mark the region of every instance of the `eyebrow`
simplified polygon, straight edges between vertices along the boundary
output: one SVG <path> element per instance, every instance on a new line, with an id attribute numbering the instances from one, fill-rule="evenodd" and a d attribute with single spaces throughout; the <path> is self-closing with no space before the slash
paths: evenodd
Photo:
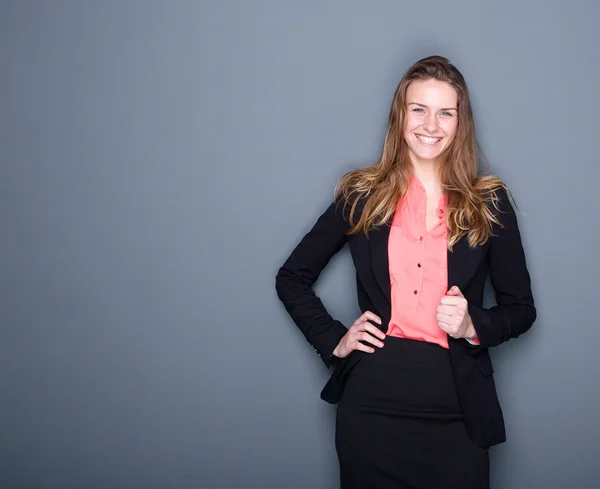
<path id="1" fill-rule="evenodd" d="M 412 103 L 408 103 L 408 105 L 414 104 L 423 107 L 428 108 L 427 105 L 422 104 L 415 102 L 410 102 Z M 452 107 L 450 108 L 443 108 L 439 110 L 456 110 L 458 109 Z"/>

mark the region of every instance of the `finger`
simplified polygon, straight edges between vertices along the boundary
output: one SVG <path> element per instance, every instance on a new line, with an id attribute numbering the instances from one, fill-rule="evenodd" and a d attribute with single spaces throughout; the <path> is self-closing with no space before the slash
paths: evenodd
<path id="1" fill-rule="evenodd" d="M 372 325 L 369 323 L 364 323 L 364 329 L 375 336 L 383 340 L 386 338 L 386 334 L 377 327 Z"/>
<path id="2" fill-rule="evenodd" d="M 438 305 L 436 309 L 438 313 L 447 314 L 456 317 L 461 317 L 461 318 L 465 316 L 468 310 L 468 305 L 463 302 L 463 303 L 447 305 L 448 304 L 442 304 Z"/>
<path id="3" fill-rule="evenodd" d="M 372 312 L 367 310 L 359 317 L 359 320 L 363 320 L 365 321 L 368 319 L 372 320 L 377 323 L 380 324 L 382 323 L 381 318 Z"/>
<path id="4" fill-rule="evenodd" d="M 449 325 L 453 323 L 453 316 L 441 313 L 437 313 L 439 314 L 436 314 L 436 318 L 438 321 Z"/>
<path id="5" fill-rule="evenodd" d="M 383 347 L 383 342 L 379 340 L 367 332 L 365 331 L 363 332 L 362 332 L 360 336 L 360 340 L 364 341 L 377 346 L 379 347 Z"/>
<path id="6" fill-rule="evenodd" d="M 462 293 L 462 292 L 458 286 L 454 285 L 448 290 L 447 294 L 453 296 L 457 296 L 464 297 L 464 295 Z"/>
<path id="7" fill-rule="evenodd" d="M 436 309 L 438 313 L 445 314 L 450 316 L 454 315 L 457 309 L 456 306 L 450 305 L 438 305 Z"/>
<path id="8" fill-rule="evenodd" d="M 368 353 L 372 353 L 376 350 L 374 348 L 366 345 L 358 341 L 354 344 L 354 345 L 353 349 L 363 351 Z"/>
<path id="9" fill-rule="evenodd" d="M 440 300 L 440 304 L 449 305 L 458 305 L 464 302 L 464 298 L 459 297 L 455 296 L 451 296 L 445 295 L 447 296 L 442 296 Z"/>
<path id="10" fill-rule="evenodd" d="M 438 327 L 443 331 L 449 334 L 450 334 L 454 331 L 453 330 L 452 326 L 448 323 L 442 321 L 438 321 Z"/>
<path id="11" fill-rule="evenodd" d="M 459 334 L 459 328 L 444 322 L 438 322 L 438 326 L 441 330 L 445 332 L 450 336 L 454 338 L 457 338 Z"/>

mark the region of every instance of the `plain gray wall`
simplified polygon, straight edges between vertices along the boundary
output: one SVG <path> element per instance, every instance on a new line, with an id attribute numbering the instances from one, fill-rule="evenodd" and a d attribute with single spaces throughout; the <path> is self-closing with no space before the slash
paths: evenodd
<path id="1" fill-rule="evenodd" d="M 334 184 L 345 171 L 372 163 L 380 154 L 390 103 L 399 78 L 414 61 L 432 54 L 446 55 L 463 72 L 470 87 L 480 142 L 494 170 L 515 193 L 539 317 L 530 333 L 493 350 L 499 394 L 506 417 L 508 442 L 491 450 L 493 489 L 588 488 L 600 486 L 600 429 L 598 293 L 598 156 L 599 3 L 592 1 L 517 2 L 445 1 L 416 2 L 384 1 L 128 1 L 0 0 L 0 485 L 1 489 L 336 488 L 338 472 L 333 440 L 335 408 L 318 399 L 329 374 L 275 297 L 274 278 L 280 265 L 331 200 Z M 332 260 L 315 287 L 331 313 L 349 326 L 358 315 L 353 267 L 347 247 Z"/>

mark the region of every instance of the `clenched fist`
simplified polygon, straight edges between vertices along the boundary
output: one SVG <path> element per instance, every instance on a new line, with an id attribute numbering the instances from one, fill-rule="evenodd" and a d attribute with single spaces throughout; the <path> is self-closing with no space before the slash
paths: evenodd
<path id="1" fill-rule="evenodd" d="M 436 319 L 437 319 L 439 328 L 446 332 L 450 336 L 454 338 L 472 338 L 477 335 L 470 316 L 468 313 L 468 303 L 458 286 L 452 286 L 445 295 L 440 299 L 440 303 L 437 307 Z"/>

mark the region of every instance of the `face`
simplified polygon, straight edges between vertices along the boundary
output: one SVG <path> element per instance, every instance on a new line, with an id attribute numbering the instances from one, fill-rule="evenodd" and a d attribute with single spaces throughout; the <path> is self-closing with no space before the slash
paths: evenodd
<path id="1" fill-rule="evenodd" d="M 457 101 L 457 91 L 448 83 L 432 79 L 427 80 L 415 80 L 409 84 L 406 94 L 406 116 L 403 136 L 409 148 L 409 154 L 413 160 L 422 163 L 430 163 L 435 160 L 454 138 L 458 124 Z"/>

